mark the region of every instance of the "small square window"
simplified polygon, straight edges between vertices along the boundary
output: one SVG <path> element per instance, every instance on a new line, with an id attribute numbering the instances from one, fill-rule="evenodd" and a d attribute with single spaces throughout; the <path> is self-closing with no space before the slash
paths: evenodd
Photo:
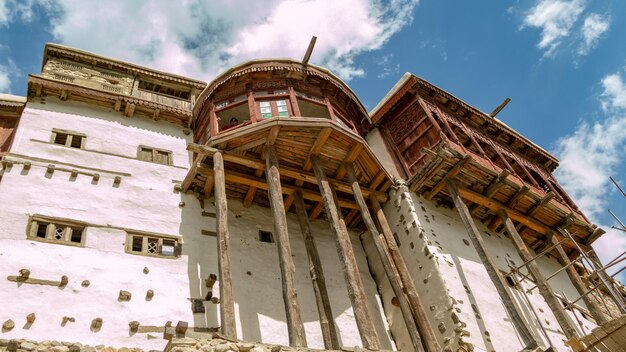
<path id="1" fill-rule="evenodd" d="M 180 244 L 177 239 L 158 237 L 150 235 L 136 234 L 128 234 L 127 239 L 126 252 L 134 254 L 140 254 L 149 256 L 164 257 L 178 257 L 180 254 Z"/>
<path id="2" fill-rule="evenodd" d="M 52 134 L 52 142 L 55 144 L 62 145 L 67 147 L 79 149 L 83 148 L 84 139 L 87 138 L 83 135 L 78 133 L 74 133 L 53 129 Z"/>
<path id="3" fill-rule="evenodd" d="M 274 241 L 273 235 L 271 232 L 267 231 L 259 230 L 259 241 L 269 243 L 273 243 Z"/>
<path id="4" fill-rule="evenodd" d="M 74 223 L 69 223 L 65 220 L 44 220 L 40 219 L 40 216 L 33 216 L 30 223 L 30 227 L 27 234 L 27 238 L 33 240 L 45 242 L 76 245 L 82 246 L 84 242 L 84 226 L 78 226 Z"/>
<path id="5" fill-rule="evenodd" d="M 138 149 L 137 159 L 144 161 L 152 162 L 164 165 L 171 165 L 172 153 L 168 151 L 157 149 L 152 147 L 140 146 Z"/>

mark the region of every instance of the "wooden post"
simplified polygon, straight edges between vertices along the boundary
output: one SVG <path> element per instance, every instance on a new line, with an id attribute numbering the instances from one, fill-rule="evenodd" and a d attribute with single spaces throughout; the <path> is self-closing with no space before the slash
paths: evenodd
<path id="1" fill-rule="evenodd" d="M 299 190 L 294 193 L 294 200 L 299 223 L 304 239 L 309 263 L 310 273 L 320 320 L 320 324 L 325 347 L 328 350 L 337 350 L 341 348 L 339 342 L 335 323 L 326 286 L 322 265 L 309 222 L 301 192 Z"/>
<path id="2" fill-rule="evenodd" d="M 250 115 L 250 122 L 253 123 L 257 122 L 258 119 L 256 113 L 256 107 L 253 90 L 249 90 L 247 93 L 247 102 Z"/>
<path id="3" fill-rule="evenodd" d="M 458 191 L 458 187 L 454 181 L 450 180 L 445 180 L 448 190 L 462 221 L 465 226 L 472 243 L 485 267 L 490 278 L 503 302 L 512 322 L 522 339 L 527 348 L 533 348 L 538 346 L 537 341 L 529 329 L 519 309 L 515 304 L 514 300 L 510 292 L 507 290 L 505 280 L 497 267 L 487 252 L 484 242 L 465 204 Z"/>
<path id="4" fill-rule="evenodd" d="M 289 241 L 286 217 L 283 200 L 283 196 L 280 178 L 278 162 L 274 145 L 267 145 L 266 150 L 266 176 L 268 188 L 268 193 L 274 224 L 275 233 L 278 250 L 280 267 L 282 282 L 282 289 L 287 321 L 290 346 L 297 347 L 306 347 L 307 345 L 304 328 L 301 317 L 297 299 L 297 293 L 295 283 L 295 266 L 293 262 Z"/>
<path id="5" fill-rule="evenodd" d="M 520 256 L 524 262 L 528 262 L 527 267 L 530 273 L 535 280 L 537 286 L 539 291 L 550 308 L 568 340 L 577 337 L 576 331 L 565 311 L 563 306 L 551 288 L 548 282 L 541 272 L 539 266 L 531 253 L 516 229 L 512 221 L 504 210 L 500 210 L 499 215 L 503 221 L 505 228 L 510 235 Z"/>
<path id="6" fill-rule="evenodd" d="M 313 167 L 326 210 L 327 216 L 336 239 L 337 250 L 343 267 L 344 277 L 354 313 L 357 326 L 360 333 L 363 346 L 368 349 L 374 350 L 378 350 L 380 345 L 378 337 L 374 326 L 361 279 L 349 236 L 345 223 L 341 217 L 340 209 L 336 205 L 334 192 L 326 176 L 318 156 L 311 156 Z"/>
<path id="7" fill-rule="evenodd" d="M 353 193 L 356 201 L 361 211 L 361 215 L 370 233 L 394 293 L 399 302 L 402 315 L 415 351 L 419 351 L 423 350 L 427 352 L 437 351 L 441 351 L 430 325 L 427 320 L 422 320 L 425 316 L 421 316 L 412 312 L 411 306 L 409 300 L 405 294 L 417 297 L 414 283 L 412 290 L 410 285 L 404 285 L 404 291 L 401 276 L 398 272 L 401 268 L 395 264 L 388 247 L 383 235 L 378 230 L 372 218 L 355 175 L 352 164 L 347 164 L 347 175 L 352 187 Z M 425 313 L 418 297 L 418 312 L 421 307 L 421 313 Z M 377 202 L 373 196 L 371 202 Z M 423 330 L 431 330 L 424 333 L 420 333 Z M 403 260 L 400 256 L 399 260 L 404 264 Z M 425 338 L 423 341 L 420 335 Z"/>
<path id="8" fill-rule="evenodd" d="M 220 320 L 221 332 L 226 336 L 232 338 L 236 338 L 235 314 L 231 274 L 231 265 L 229 245 L 229 238 L 227 212 L 227 201 L 225 189 L 225 180 L 223 158 L 221 152 L 217 152 L 213 155 L 214 167 L 214 175 L 216 215 L 216 226 L 219 282 L 220 294 Z"/>
<path id="9" fill-rule="evenodd" d="M 566 271 L 572 283 L 579 293 L 582 296 L 586 306 L 598 325 L 605 324 L 608 320 L 596 298 L 589 295 L 583 295 L 586 293 L 587 289 L 584 284 L 578 273 L 573 265 L 570 265 L 571 261 L 562 247 L 559 243 L 558 238 L 553 235 L 549 237 L 551 241 L 556 247 L 557 253 L 562 265 L 567 267 Z"/>
<path id="10" fill-rule="evenodd" d="M 215 111 L 215 105 L 211 104 L 209 112 L 209 122 L 210 136 L 212 137 L 219 133 L 219 126 L 218 119 L 217 115 Z"/>

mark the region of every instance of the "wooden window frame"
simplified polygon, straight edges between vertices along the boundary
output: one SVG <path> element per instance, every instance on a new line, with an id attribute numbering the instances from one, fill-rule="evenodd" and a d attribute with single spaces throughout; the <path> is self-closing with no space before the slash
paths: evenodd
<path id="1" fill-rule="evenodd" d="M 86 134 L 74 131 L 65 130 L 53 128 L 52 130 L 50 142 L 55 145 L 64 146 L 69 148 L 78 149 L 85 149 Z M 65 144 L 55 143 L 57 136 L 62 134 L 66 135 L 66 139 Z M 73 139 L 77 137 L 81 139 L 79 148 L 72 146 Z"/>
<path id="2" fill-rule="evenodd" d="M 35 241 L 55 244 L 59 244 L 78 247 L 85 247 L 86 232 L 87 224 L 77 221 L 56 218 L 39 215 L 31 215 L 29 219 L 26 232 L 27 239 Z M 40 223 L 47 223 L 45 239 L 37 236 L 37 231 Z M 77 230 L 81 230 L 81 237 L 80 242 L 75 242 L 71 241 L 73 231 Z M 60 239 L 53 238 L 58 227 L 64 227 L 63 232 L 63 237 Z"/>
<path id="3" fill-rule="evenodd" d="M 161 234 L 138 232 L 126 232 L 125 252 L 129 254 L 146 256 L 150 257 L 172 259 L 177 259 L 181 257 L 182 241 L 181 237 L 169 236 L 165 236 Z M 162 250 L 164 241 L 174 241 L 174 251 L 172 255 L 163 255 Z M 157 240 L 157 253 L 149 253 L 148 250 L 149 240 Z M 133 250 L 134 237 L 140 237 L 142 240 L 142 247 L 140 251 Z"/>
<path id="4" fill-rule="evenodd" d="M 290 102 L 289 95 L 285 96 L 274 96 L 270 97 L 264 95 L 262 99 L 256 99 L 259 97 L 255 97 L 255 107 L 257 115 L 260 119 L 266 119 L 280 117 L 286 118 L 287 117 L 294 117 L 293 109 Z M 272 115 L 271 117 L 263 117 L 261 111 L 261 102 L 269 102 Z M 285 101 L 287 109 L 287 116 L 279 116 L 277 101 Z"/>
<path id="5" fill-rule="evenodd" d="M 167 150 L 153 147 L 144 145 L 139 145 L 137 148 L 137 160 L 148 162 L 161 165 L 172 166 L 173 164 L 173 153 L 171 150 Z M 145 160 L 140 158 L 141 153 L 143 149 L 147 149 L 151 150 L 151 160 Z M 167 155 L 167 160 L 165 164 L 155 161 L 157 160 L 157 156 L 159 152 L 166 153 Z"/>

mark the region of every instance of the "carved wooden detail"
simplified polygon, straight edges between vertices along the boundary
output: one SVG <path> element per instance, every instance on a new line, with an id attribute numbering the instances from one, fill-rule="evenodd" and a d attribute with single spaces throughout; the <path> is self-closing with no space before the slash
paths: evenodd
<path id="1" fill-rule="evenodd" d="M 114 93 L 129 95 L 132 90 L 134 77 L 127 75 L 120 75 L 112 73 L 99 69 L 94 69 L 85 65 L 54 58 L 47 61 L 44 67 L 41 75 L 48 78 L 101 90 Z"/>

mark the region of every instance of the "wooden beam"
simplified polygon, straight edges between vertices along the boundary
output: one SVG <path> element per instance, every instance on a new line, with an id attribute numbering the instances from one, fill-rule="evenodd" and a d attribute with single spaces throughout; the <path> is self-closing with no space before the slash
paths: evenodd
<path id="1" fill-rule="evenodd" d="M 265 171 L 265 166 L 263 162 L 259 160 L 229 153 L 223 153 L 223 157 L 224 161 L 231 162 L 258 170 Z M 317 184 L 317 179 L 313 173 L 283 166 L 279 170 L 280 174 L 282 175 L 313 184 Z M 211 155 L 220 150 L 215 148 L 193 144 L 189 144 L 188 150 L 200 153 L 207 155 Z M 386 193 L 366 188 L 362 190 L 366 197 L 373 195 L 378 198 L 381 202 L 385 202 L 388 198 Z M 337 188 L 340 192 L 351 193 L 352 191 L 351 186 L 347 183 L 336 179 L 329 179 Z M 299 188 L 302 184 L 302 183 L 295 185 Z"/>
<path id="2" fill-rule="evenodd" d="M 303 166 L 303 171 L 307 171 L 311 170 L 312 165 L 311 161 L 311 157 L 319 154 L 319 153 L 329 137 L 332 134 L 333 130 L 332 128 L 323 128 L 319 133 L 311 149 Z"/>
<path id="3" fill-rule="evenodd" d="M 214 187 L 214 177 L 207 177 L 203 190 L 203 194 L 205 199 L 210 197 Z"/>
<path id="4" fill-rule="evenodd" d="M 266 149 L 266 176 L 268 188 L 268 194 L 274 225 L 282 282 L 282 291 L 286 314 L 289 339 L 290 346 L 297 347 L 307 347 L 306 337 L 298 303 L 295 281 L 295 267 L 291 253 L 286 216 L 283 201 L 283 193 L 281 188 L 281 184 L 277 157 L 274 145 L 268 145 Z"/>
<path id="5" fill-rule="evenodd" d="M 313 207 L 310 212 L 309 217 L 310 220 L 313 221 L 317 219 L 323 210 L 324 208 L 324 203 L 322 202 L 317 202 Z"/>
<path id="6" fill-rule="evenodd" d="M 267 190 L 268 188 L 266 181 L 262 179 L 233 171 L 229 171 L 225 176 L 226 181 L 250 186 L 254 186 L 260 189 Z M 302 188 L 303 196 L 305 199 L 317 202 L 321 202 L 323 200 L 321 195 L 319 193 L 303 189 Z M 351 209 L 359 209 L 355 202 L 341 198 L 339 201 L 340 207 Z M 214 171 L 202 165 L 197 167 L 197 172 L 206 176 L 212 176 Z M 289 195 L 301 188 L 284 184 L 282 188 L 283 193 Z"/>
<path id="7" fill-rule="evenodd" d="M 266 144 L 268 140 L 266 139 L 268 138 L 264 137 L 263 138 L 244 144 L 229 151 L 229 152 L 233 154 L 237 154 L 245 151 L 259 146 L 260 145 Z"/>
<path id="8" fill-rule="evenodd" d="M 454 178 L 456 176 L 461 172 L 463 167 L 471 158 L 469 155 L 465 155 L 462 159 L 457 162 L 454 166 L 432 189 L 428 194 L 426 194 L 425 198 L 430 200 L 445 187 L 446 183 L 445 182 L 450 179 Z"/>
<path id="9" fill-rule="evenodd" d="M 492 212 L 497 213 L 501 210 L 505 210 L 512 219 L 540 233 L 547 233 L 552 230 L 549 226 L 535 219 L 530 218 L 526 215 L 503 204 L 493 199 L 488 198 L 483 195 L 465 188 L 459 186 L 458 190 L 459 194 L 464 198 L 470 201 L 481 205 L 487 208 Z"/>
<path id="10" fill-rule="evenodd" d="M 487 188 L 483 194 L 488 197 L 493 197 L 498 191 L 500 189 L 505 185 L 505 181 L 510 174 L 510 170 L 504 169 L 501 173 L 496 176 L 491 183 Z M 474 215 L 475 213 L 481 206 L 474 204 L 469 209 L 471 214 Z"/>
<path id="11" fill-rule="evenodd" d="M 573 285 L 581 296 L 582 296 L 586 306 L 598 325 L 601 325 L 609 321 L 608 320 L 596 298 L 586 294 L 588 289 L 583 282 L 576 269 L 571 263 L 569 258 L 560 244 L 558 238 L 551 233 L 550 238 L 551 243 L 556 246 L 557 253 L 557 257 L 560 261 L 562 265 L 567 267 L 566 271 Z"/>
<path id="12" fill-rule="evenodd" d="M 311 161 L 316 175 L 318 179 L 318 184 L 326 210 L 327 215 L 331 228 L 336 240 L 337 249 L 344 273 L 344 277 L 350 299 L 354 313 L 356 324 L 360 333 L 363 347 L 368 349 L 375 350 L 380 349 L 380 343 L 375 329 L 360 275 L 347 228 L 341 216 L 341 212 L 336 205 L 336 197 L 329 181 L 317 156 L 312 156 Z"/>
<path id="13" fill-rule="evenodd" d="M 549 202 L 555 195 L 555 194 L 551 192 L 549 193 L 548 193 L 530 209 L 526 214 L 528 217 L 532 217 L 544 206 L 549 203 Z"/>
<path id="14" fill-rule="evenodd" d="M 508 207 L 513 208 L 517 205 L 522 198 L 528 193 L 530 189 L 525 185 L 522 185 L 517 191 L 514 195 L 506 204 Z"/>
<path id="15" fill-rule="evenodd" d="M 441 350 L 431 326 L 427 319 L 425 311 L 419 299 L 415 285 L 409 273 L 403 258 L 400 254 L 394 240 L 391 245 L 385 239 L 385 235 L 378 230 L 370 213 L 362 193 L 352 165 L 347 165 L 347 175 L 353 189 L 353 193 L 361 211 L 361 216 L 370 233 L 394 293 L 399 302 L 402 315 L 415 351 L 419 351 L 423 348 L 426 352 L 437 351 Z M 390 230 L 378 202 L 372 199 L 373 208 L 379 218 L 383 231 Z M 390 246 L 394 246 L 394 251 L 390 252 Z M 423 341 L 420 336 L 424 337 Z"/>
<path id="16" fill-rule="evenodd" d="M 341 180 L 345 177 L 346 173 L 346 165 L 347 165 L 357 159 L 358 156 L 363 148 L 363 145 L 360 143 L 358 143 L 353 146 L 344 159 L 337 171 L 335 177 L 336 180 Z"/>
<path id="17" fill-rule="evenodd" d="M 274 145 L 275 142 L 279 134 L 281 127 L 280 125 L 275 125 L 270 129 L 267 140 L 267 144 L 270 145 Z"/>
<path id="18" fill-rule="evenodd" d="M 576 329 L 572 324 L 560 300 L 555 294 L 551 288 L 547 280 L 543 275 L 539 266 L 520 235 L 517 231 L 511 219 L 505 211 L 501 210 L 499 214 L 503 221 L 505 228 L 511 237 L 522 260 L 527 263 L 526 267 L 534 279 L 540 293 L 551 310 L 568 340 L 577 337 Z"/>
<path id="19" fill-rule="evenodd" d="M 317 309 L 319 314 L 320 324 L 323 339 L 326 350 L 340 350 L 340 346 L 336 327 L 331 307 L 320 257 L 315 242 L 312 232 L 311 226 L 307 217 L 306 211 L 302 195 L 300 191 L 294 192 L 296 212 L 301 231 L 304 239 L 309 265 L 310 274 L 316 301 Z"/>
<path id="20" fill-rule="evenodd" d="M 529 324 L 524 321 L 523 316 L 519 309 L 516 305 L 511 293 L 507 290 L 505 281 L 500 271 L 489 255 L 481 235 L 476 226 L 463 200 L 461 191 L 453 180 L 446 180 L 447 188 L 474 247 L 499 295 L 517 331 L 520 335 L 524 344 L 528 347 L 533 348 L 538 345 L 536 339 L 528 328 Z"/>
<path id="21" fill-rule="evenodd" d="M 216 225 L 218 263 L 218 267 L 220 295 L 220 325 L 221 333 L 230 338 L 237 338 L 235 320 L 235 314 L 231 273 L 230 246 L 229 242 L 227 201 L 225 189 L 225 183 L 224 168 L 222 154 L 218 152 L 213 155 L 215 184 Z"/>
<path id="22" fill-rule="evenodd" d="M 244 198 L 244 202 L 243 203 L 244 207 L 249 207 L 251 206 L 254 199 L 255 194 L 256 196 L 257 187 L 253 186 L 250 186 Z M 257 169 L 255 172 L 255 177 L 261 177 L 263 173 L 264 169 Z"/>

